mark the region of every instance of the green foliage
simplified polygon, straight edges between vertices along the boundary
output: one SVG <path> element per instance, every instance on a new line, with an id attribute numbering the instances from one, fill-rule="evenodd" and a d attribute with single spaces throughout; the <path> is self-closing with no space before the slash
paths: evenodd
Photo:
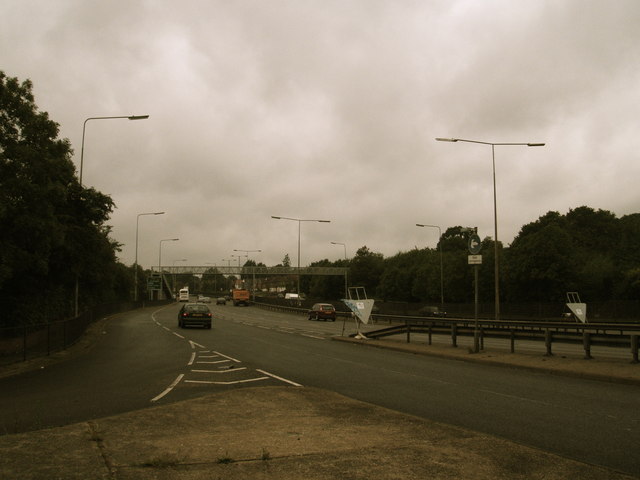
<path id="1" fill-rule="evenodd" d="M 634 273 L 640 265 L 640 217 L 636 214 L 618 219 L 613 213 L 583 206 L 569 211 L 565 216 L 555 212 L 549 212 L 536 221 L 523 227 L 506 254 L 507 300 L 518 300 L 561 301 L 567 291 L 578 291 L 582 298 L 590 301 L 637 298 L 637 290 L 634 294 Z"/>
<path id="2" fill-rule="evenodd" d="M 130 290 L 130 282 L 121 267 L 117 266 L 115 253 L 120 246 L 109 238 L 110 230 L 105 224 L 114 208 L 112 200 L 107 196 L 91 188 L 85 189 L 78 183 L 71 158 L 72 152 L 68 139 L 58 139 L 59 125 L 50 120 L 46 112 L 39 112 L 34 100 L 31 81 L 21 82 L 0 72 L 0 300 L 3 311 L 3 325 L 54 319 L 70 314 L 77 280 L 82 292 L 81 305 L 110 300 L 125 290 Z M 18 317 L 11 312 L 18 310 L 24 312 Z"/>
<path id="3" fill-rule="evenodd" d="M 301 279 L 301 287 L 302 291 L 308 291 L 311 298 L 324 300 L 339 299 L 345 298 L 344 276 L 331 276 L 317 275 L 315 276 L 303 276 Z M 343 267 L 348 263 L 344 260 L 339 260 L 331 263 L 327 258 L 320 261 L 312 263 L 310 266 L 315 267 Z"/>
<path id="4" fill-rule="evenodd" d="M 381 277 L 384 270 L 383 254 L 371 252 L 365 245 L 357 250 L 356 256 L 351 260 L 351 273 L 350 285 L 365 287 L 368 295 L 373 297 L 380 282 Z"/>
<path id="5" fill-rule="evenodd" d="M 637 299 L 640 295 L 640 214 L 628 215 L 618 219 L 610 212 L 582 206 L 569 211 L 566 215 L 551 211 L 521 228 L 520 232 L 508 248 L 498 245 L 502 301 L 520 302 L 535 301 L 564 302 L 566 291 L 578 291 L 584 300 L 595 301 L 618 299 Z M 369 295 L 381 300 L 438 303 L 440 299 L 440 247 L 442 252 L 443 291 L 445 303 L 470 303 L 474 297 L 474 273 L 467 260 L 469 232 L 461 226 L 447 228 L 436 249 L 416 249 L 385 258 L 363 246 L 348 264 L 350 271 L 349 286 L 365 286 Z M 494 273 L 495 243 L 489 236 L 482 241 L 483 264 L 479 266 L 479 301 L 485 303 L 493 303 L 495 292 Z M 336 298 L 340 288 L 336 279 L 315 277 L 306 283 L 315 297 Z M 324 260 L 317 265 L 338 266 L 343 264 Z"/>

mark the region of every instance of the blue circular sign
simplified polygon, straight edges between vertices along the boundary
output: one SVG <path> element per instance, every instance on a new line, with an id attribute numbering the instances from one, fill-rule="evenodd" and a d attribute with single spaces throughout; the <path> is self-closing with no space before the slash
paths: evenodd
<path id="1" fill-rule="evenodd" d="M 482 245 L 480 238 L 477 234 L 474 234 L 469 237 L 468 246 L 469 252 L 473 255 L 475 255 L 479 253 L 481 249 Z"/>

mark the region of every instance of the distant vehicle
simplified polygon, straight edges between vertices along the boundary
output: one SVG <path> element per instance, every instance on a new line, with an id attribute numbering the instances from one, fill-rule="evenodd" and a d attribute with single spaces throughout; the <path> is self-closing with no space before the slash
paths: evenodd
<path id="1" fill-rule="evenodd" d="M 224 297 L 218 297 L 216 300 L 216 305 L 226 305 L 226 298 Z"/>
<path id="2" fill-rule="evenodd" d="M 419 310 L 420 315 L 428 317 L 447 317 L 447 312 L 439 310 L 439 308 L 435 306 L 426 306 Z"/>
<path id="3" fill-rule="evenodd" d="M 299 299 L 299 295 L 296 293 L 286 293 L 284 297 L 286 301 L 287 300 L 297 300 Z"/>
<path id="4" fill-rule="evenodd" d="M 178 299 L 181 302 L 188 302 L 189 300 L 189 291 L 188 287 L 186 287 L 179 290 Z"/>
<path id="5" fill-rule="evenodd" d="M 203 303 L 211 303 L 211 301 L 210 297 L 202 295 L 199 295 L 197 301 Z"/>
<path id="6" fill-rule="evenodd" d="M 313 319 L 318 320 L 322 319 L 326 321 L 327 320 L 336 321 L 336 312 L 335 308 L 332 304 L 322 303 L 316 303 L 311 308 L 308 313 L 308 319 L 311 320 Z"/>
<path id="7" fill-rule="evenodd" d="M 178 316 L 178 327 L 183 328 L 190 326 L 200 326 L 204 328 L 211 329 L 212 321 L 212 315 L 208 307 L 205 305 L 197 303 L 187 303 L 181 307 Z"/>
<path id="8" fill-rule="evenodd" d="M 236 306 L 242 305 L 247 306 L 249 305 L 250 296 L 250 292 L 245 289 L 234 289 L 232 292 L 233 305 Z"/>

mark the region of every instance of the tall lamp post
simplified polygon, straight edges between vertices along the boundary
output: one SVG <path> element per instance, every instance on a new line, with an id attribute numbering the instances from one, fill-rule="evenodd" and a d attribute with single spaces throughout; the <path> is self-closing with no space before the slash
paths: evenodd
<path id="1" fill-rule="evenodd" d="M 244 252 L 246 255 L 248 259 L 249 255 L 249 253 L 254 253 L 261 252 L 263 251 L 259 249 L 255 250 L 249 250 L 237 249 L 232 250 L 235 252 Z"/>
<path id="2" fill-rule="evenodd" d="M 174 270 L 173 275 L 173 289 L 175 295 L 176 289 L 176 274 Z M 185 262 L 188 260 L 186 259 L 178 259 L 173 261 L 173 265 L 175 268 L 176 262 Z"/>
<path id="3" fill-rule="evenodd" d="M 233 255 L 232 253 L 231 257 L 237 257 L 238 261 L 238 266 L 240 269 L 241 265 L 241 258 L 244 257 L 248 258 L 248 255 Z"/>
<path id="4" fill-rule="evenodd" d="M 442 234 L 440 226 L 435 225 L 421 224 L 416 224 L 416 226 L 421 227 L 426 227 L 437 228 L 439 232 L 439 240 L 438 244 L 440 256 L 440 282 L 441 302 L 441 306 L 444 311 L 443 276 L 443 265 L 442 242 Z"/>
<path id="5" fill-rule="evenodd" d="M 230 267 L 231 259 L 224 259 L 224 258 L 220 260 L 223 262 L 228 262 L 228 267 Z M 229 285 L 228 281 L 228 277 L 225 277 L 225 280 L 227 284 L 226 286 L 228 287 Z"/>
<path id="6" fill-rule="evenodd" d="M 86 126 L 87 122 L 91 120 L 99 120 L 118 119 L 139 120 L 148 119 L 150 115 L 130 115 L 128 116 L 111 116 L 91 117 L 87 118 L 84 122 L 83 126 L 83 130 L 81 148 L 80 170 L 79 173 L 79 182 L 82 186 L 83 166 L 83 162 L 84 146 Z"/>
<path id="7" fill-rule="evenodd" d="M 262 249 L 252 250 L 235 249 L 232 251 L 237 252 L 244 252 L 248 262 L 249 257 L 249 253 L 255 253 L 262 252 Z M 252 285 L 253 299 L 255 303 L 255 269 L 254 269 L 252 277 Z"/>
<path id="8" fill-rule="evenodd" d="M 80 163 L 79 180 L 79 184 L 82 185 L 83 163 L 85 137 L 86 125 L 89 120 L 102 120 L 111 119 L 126 118 L 130 120 L 134 120 L 147 119 L 149 115 L 133 115 L 129 116 L 115 116 L 93 117 L 86 118 L 83 124 L 83 129 L 81 147 L 81 156 Z M 75 316 L 77 317 L 79 313 L 79 280 L 77 274 L 76 278 L 75 293 Z M 136 289 L 137 292 L 137 286 Z"/>
<path id="9" fill-rule="evenodd" d="M 495 292 L 495 319 L 498 320 L 500 319 L 499 265 L 498 240 L 497 200 L 496 193 L 495 155 L 495 146 L 517 146 L 540 147 L 545 145 L 545 143 L 498 143 L 464 139 L 456 138 L 436 138 L 436 141 L 453 142 L 463 142 L 490 145 L 492 150 L 493 189 L 494 209 L 494 270 Z"/>
<path id="10" fill-rule="evenodd" d="M 173 241 L 177 241 L 180 239 L 178 238 L 173 238 L 171 239 L 164 239 L 160 240 L 159 245 L 159 272 L 162 277 L 162 243 L 164 242 Z"/>
<path id="11" fill-rule="evenodd" d="M 308 219 L 300 219 L 287 217 L 275 216 L 271 216 L 271 218 L 276 219 L 289 220 L 298 222 L 298 241 L 297 264 L 297 269 L 298 273 L 297 277 L 297 291 L 298 297 L 300 294 L 300 252 L 301 222 L 309 222 L 330 223 L 330 220 Z"/>
<path id="12" fill-rule="evenodd" d="M 231 257 L 237 257 L 238 261 L 238 280 L 236 280 L 236 288 L 241 288 L 241 286 L 244 286 L 244 282 L 242 282 L 241 275 L 241 257 L 243 257 L 243 256 L 248 258 L 248 255 L 233 255 L 232 253 Z"/>
<path id="13" fill-rule="evenodd" d="M 341 242 L 337 242 L 331 241 L 330 243 L 334 245 L 341 245 L 344 247 L 344 251 L 345 267 L 346 268 L 347 263 L 347 259 L 346 244 Z M 348 282 L 346 270 L 345 271 L 345 297 L 343 298 L 347 299 L 348 297 Z"/>
<path id="14" fill-rule="evenodd" d="M 135 257 L 134 268 L 135 266 L 134 275 L 134 301 L 138 301 L 138 284 L 137 280 L 138 262 L 138 242 L 139 222 L 140 216 L 153 215 L 161 215 L 166 212 L 150 212 L 148 213 L 142 213 L 137 215 L 136 226 L 135 249 Z"/>

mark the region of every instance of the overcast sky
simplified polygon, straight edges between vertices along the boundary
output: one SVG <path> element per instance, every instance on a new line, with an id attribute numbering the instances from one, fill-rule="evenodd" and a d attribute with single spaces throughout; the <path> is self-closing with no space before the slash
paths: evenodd
<path id="1" fill-rule="evenodd" d="M 162 242 L 163 265 L 226 264 L 238 250 L 263 250 L 250 258 L 274 266 L 288 253 L 294 266 L 297 261 L 298 222 L 272 219 L 272 215 L 303 219 L 327 219 L 332 223 L 301 222 L 301 264 L 344 257 L 343 242 L 350 258 L 363 245 L 388 257 L 411 248 L 435 247 L 439 230 L 414 224 L 477 226 L 481 237 L 494 236 L 492 161 L 490 145 L 436 142 L 435 137 L 451 137 L 488 142 L 546 142 L 546 147 L 502 146 L 495 147 L 499 240 L 508 245 L 523 226 L 551 210 L 563 213 L 582 205 L 614 212 L 618 217 L 640 211 L 640 0 L 232 0 L 180 1 L 0 0 L 0 68 L 9 76 L 32 80 L 37 105 L 60 125 L 60 135 L 72 142 L 79 171 L 83 124 L 87 117 L 149 114 L 148 121 L 96 120 L 86 123 L 83 183 L 111 195 L 117 206 L 110 221 L 115 239 L 124 245 L 119 258 L 128 265 L 134 263 L 137 214 L 165 210 L 165 215 L 139 217 L 139 263 L 146 267 L 158 264 L 160 239 L 179 238 L 179 242 Z"/>

